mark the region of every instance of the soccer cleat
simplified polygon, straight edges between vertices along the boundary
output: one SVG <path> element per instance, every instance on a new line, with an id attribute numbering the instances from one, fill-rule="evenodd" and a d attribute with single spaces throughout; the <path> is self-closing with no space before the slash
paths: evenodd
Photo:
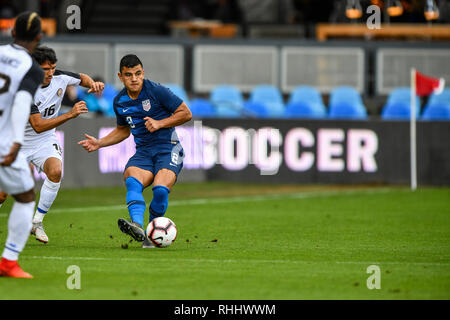
<path id="1" fill-rule="evenodd" d="M 135 240 L 139 242 L 143 242 L 145 238 L 145 233 L 143 229 L 138 223 L 134 222 L 130 222 L 124 219 L 120 218 L 118 221 L 118 226 L 120 230 L 124 233 L 129 235 Z"/>
<path id="2" fill-rule="evenodd" d="M 42 222 L 38 222 L 40 223 L 33 223 L 32 225 L 31 234 L 36 236 L 36 240 L 37 240 L 46 244 L 47 242 L 48 244 L 48 237 L 45 232 Z"/>
<path id="3" fill-rule="evenodd" d="M 2 258 L 0 262 L 0 276 L 6 277 L 19 278 L 33 278 L 33 276 L 26 272 L 22 270 L 17 261 L 11 261 L 4 258 Z"/>
<path id="4" fill-rule="evenodd" d="M 156 246 L 149 240 L 147 236 L 146 235 L 142 245 L 142 248 L 156 248 Z"/>

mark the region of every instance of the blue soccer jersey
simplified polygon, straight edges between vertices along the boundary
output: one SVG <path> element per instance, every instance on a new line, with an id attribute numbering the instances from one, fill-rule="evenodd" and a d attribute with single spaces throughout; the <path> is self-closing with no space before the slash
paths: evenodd
<path id="1" fill-rule="evenodd" d="M 158 83 L 145 79 L 143 83 L 142 89 L 137 99 L 133 100 L 127 94 L 126 88 L 122 89 L 114 99 L 114 111 L 116 115 L 118 125 L 124 126 L 128 125 L 135 140 L 136 148 L 143 146 L 149 146 L 160 143 L 175 142 L 179 140 L 174 128 L 162 128 L 152 133 L 147 130 L 144 118 L 149 117 L 156 120 L 160 120 L 171 116 L 176 109 L 184 102 L 167 88 Z"/>

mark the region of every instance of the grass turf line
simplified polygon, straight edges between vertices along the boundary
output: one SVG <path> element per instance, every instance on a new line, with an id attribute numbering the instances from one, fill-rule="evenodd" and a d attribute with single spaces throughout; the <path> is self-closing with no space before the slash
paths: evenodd
<path id="1" fill-rule="evenodd" d="M 125 188 L 107 188 L 61 191 L 52 209 L 59 214 L 50 212 L 44 221 L 51 242 L 44 245 L 30 238 L 20 260 L 24 269 L 36 277 L 32 280 L 0 278 L 0 299 L 450 299 L 450 188 L 425 188 L 414 192 L 401 188 L 393 188 L 377 192 L 378 188 L 343 188 L 345 192 L 338 192 L 340 188 L 225 184 L 213 183 L 209 184 L 178 184 L 170 195 L 170 200 L 180 205 L 169 206 L 167 216 L 173 219 L 179 228 L 178 240 L 170 248 L 145 250 L 117 229 L 117 218 L 129 216 L 125 208 L 103 212 L 91 211 L 63 212 L 77 207 L 122 206 L 125 196 Z M 381 290 L 369 290 L 366 286 L 367 277 L 366 268 L 372 264 L 379 265 L 381 270 Z M 81 270 L 81 290 L 70 290 L 65 286 L 69 275 L 66 271 L 69 265 L 78 265 Z M 269 200 L 257 201 L 232 201 L 233 197 L 252 196 L 255 200 L 274 193 L 280 195 Z M 0 217 L 0 242 L 5 242 L 7 218 Z M 188 203 L 193 198 L 205 199 L 212 196 L 224 200 L 210 203 Z M 311 193 L 310 197 L 296 198 L 291 195 L 298 192 Z M 8 200 L 0 213 L 8 213 L 12 201 Z M 146 190 L 145 197 L 148 204 L 152 194 Z"/>

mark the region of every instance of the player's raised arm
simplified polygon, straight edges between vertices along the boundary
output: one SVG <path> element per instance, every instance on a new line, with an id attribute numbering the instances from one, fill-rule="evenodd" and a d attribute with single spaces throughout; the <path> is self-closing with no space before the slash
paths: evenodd
<path id="1" fill-rule="evenodd" d="M 86 151 L 90 152 L 98 150 L 100 148 L 116 144 L 126 139 L 130 134 L 130 128 L 127 126 L 122 126 L 118 125 L 117 127 L 106 136 L 100 139 L 84 134 L 87 139 L 79 141 L 78 144 L 82 146 Z"/>
<path id="2" fill-rule="evenodd" d="M 80 81 L 80 86 L 87 88 L 89 88 L 88 93 L 98 93 L 103 91 L 104 89 L 104 83 L 99 81 L 94 81 L 90 76 L 86 74 L 80 73 L 81 83 Z"/>

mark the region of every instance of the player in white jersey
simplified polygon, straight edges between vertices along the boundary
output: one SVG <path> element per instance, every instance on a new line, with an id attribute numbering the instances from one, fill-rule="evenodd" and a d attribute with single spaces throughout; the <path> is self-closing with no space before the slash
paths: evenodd
<path id="1" fill-rule="evenodd" d="M 56 137 L 56 127 L 88 111 L 85 101 L 80 101 L 73 106 L 72 110 L 62 115 L 58 115 L 66 88 L 70 85 L 80 85 L 89 89 L 88 93 L 102 92 L 105 85 L 101 82 L 95 82 L 89 75 L 56 70 L 57 57 L 53 49 L 46 47 L 38 47 L 33 53 L 33 57 L 43 70 L 45 74 L 42 86 L 36 93 L 29 121 L 26 127 L 24 142 L 22 149 L 26 158 L 38 171 L 46 173 L 46 178 L 41 188 L 40 197 L 33 220 L 32 233 L 38 241 L 45 243 L 49 240 L 43 225 L 43 219 L 55 200 L 61 184 L 62 168 L 62 150 Z M 2 197 L 0 192 L 0 203 Z"/>
<path id="2" fill-rule="evenodd" d="M 41 25 L 40 18 L 35 12 L 25 12 L 17 16 L 12 34 L 15 43 L 8 45 L 0 46 L 0 180 L 0 189 L 12 195 L 15 200 L 8 219 L 8 233 L 0 264 L 0 276 L 23 278 L 32 278 L 32 276 L 22 270 L 17 261 L 20 253 L 25 246 L 31 230 L 35 201 L 34 184 L 27 161 L 20 149 L 24 139 L 24 129 L 29 118 L 30 108 L 36 91 L 43 79 L 43 71 L 30 55 L 38 44 L 41 38 Z"/>
<path id="3" fill-rule="evenodd" d="M 49 242 L 43 226 L 43 219 L 53 203 L 61 186 L 62 166 L 62 150 L 56 137 L 56 127 L 88 111 L 85 101 L 80 101 L 73 106 L 72 110 L 62 115 L 58 115 L 66 88 L 70 85 L 80 85 L 89 89 L 88 93 L 94 93 L 101 92 L 105 85 L 101 82 L 96 82 L 86 74 L 68 72 L 56 70 L 57 57 L 53 49 L 46 47 L 38 47 L 33 53 L 33 57 L 43 70 L 45 74 L 42 86 L 36 93 L 34 103 L 31 108 L 31 115 L 25 131 L 25 137 L 22 149 L 28 161 L 40 172 L 44 172 L 46 176 L 40 192 L 39 202 L 33 220 L 32 232 L 38 240 L 44 243 Z"/>

